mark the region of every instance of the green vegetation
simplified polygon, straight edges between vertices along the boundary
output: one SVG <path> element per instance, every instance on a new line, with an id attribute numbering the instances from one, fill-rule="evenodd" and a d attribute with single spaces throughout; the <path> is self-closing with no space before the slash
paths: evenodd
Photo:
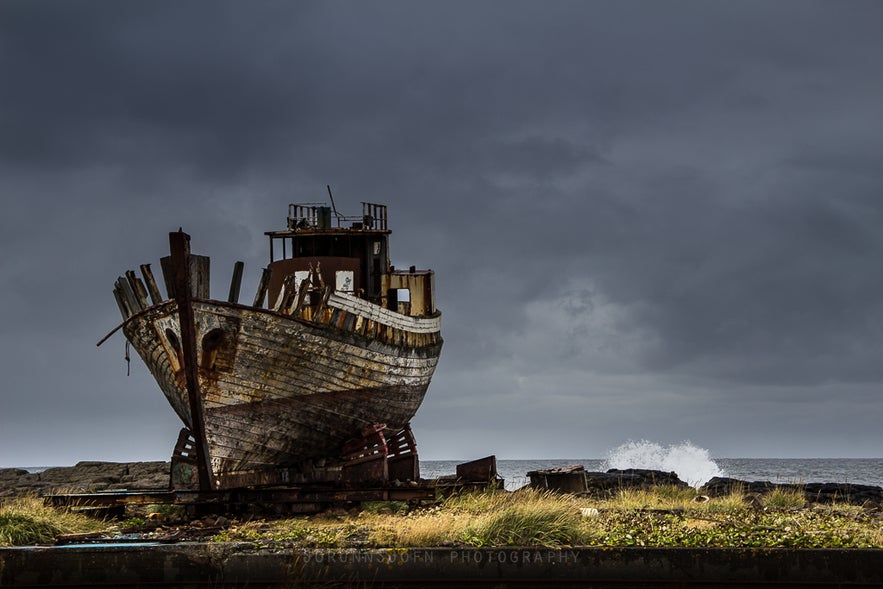
<path id="1" fill-rule="evenodd" d="M 376 501 L 372 502 L 364 502 L 361 506 L 361 511 L 365 513 L 384 514 L 407 514 L 409 508 L 407 502 L 397 501 Z"/>
<path id="2" fill-rule="evenodd" d="M 34 496 L 23 496 L 0 502 L 0 546 L 52 544 L 59 535 L 98 531 L 104 527 L 103 523 L 87 516 L 66 510 L 58 510 L 44 505 L 41 498 Z"/>
<path id="3" fill-rule="evenodd" d="M 765 507 L 773 509 L 798 509 L 803 507 L 806 503 L 803 492 L 799 490 L 791 490 L 776 488 L 763 497 L 762 503 Z"/>
<path id="4" fill-rule="evenodd" d="M 144 526 L 147 522 L 144 518 L 135 516 L 128 519 L 121 523 L 121 527 L 124 529 L 139 528 Z"/>
<path id="5" fill-rule="evenodd" d="M 150 519 L 182 520 L 186 515 L 184 506 L 172 504 L 152 504 L 145 507 L 144 511 Z"/>
<path id="6" fill-rule="evenodd" d="M 278 520 L 226 521 L 212 540 L 248 542 L 260 547 L 383 547 L 398 548 L 434 546 L 540 546 L 552 548 L 566 546 L 733 547 L 883 548 L 883 521 L 877 511 L 856 506 L 807 504 L 799 491 L 773 491 L 763 496 L 746 495 L 739 490 L 720 498 L 699 497 L 693 489 L 659 487 L 652 490 L 622 490 L 607 499 L 591 499 L 526 489 L 514 492 L 494 490 L 452 496 L 427 507 L 412 508 L 401 502 L 365 503 L 360 509 Z M 0 545 L 52 544 L 59 535 L 92 532 L 108 528 L 107 523 L 67 510 L 45 507 L 40 497 L 23 497 L 0 502 Z M 164 524 L 183 515 L 179 506 L 149 506 L 146 518 L 132 513 L 114 529 Z"/>
<path id="7" fill-rule="evenodd" d="M 843 548 L 883 547 L 883 536 L 879 522 L 840 514 L 811 511 L 797 512 L 742 510 L 713 516 L 696 513 L 676 513 L 669 514 L 635 511 L 614 511 L 603 513 L 593 525 L 586 527 L 586 544 L 596 546 L 760 547 Z"/>
<path id="8" fill-rule="evenodd" d="M 477 518 L 461 532 L 461 537 L 464 543 L 476 546 L 492 546 L 509 545 L 516 546 L 537 545 L 549 547 L 580 544 L 583 536 L 581 526 L 581 513 L 568 498 L 547 493 L 524 493 L 505 502 L 497 509 L 487 513 L 477 514 Z"/>
<path id="9" fill-rule="evenodd" d="M 403 513 L 401 506 L 370 505 L 355 517 L 324 516 L 247 524 L 216 536 L 215 541 L 250 541 L 263 545 L 411 547 L 432 546 L 547 546 L 760 547 L 833 547 L 854 548 L 883 547 L 883 524 L 872 513 L 855 506 L 806 507 L 800 492 L 771 493 L 761 500 L 762 504 L 755 508 L 739 490 L 720 498 L 700 497 L 695 490 L 659 487 L 651 491 L 623 490 L 605 501 L 524 489 L 513 493 L 492 490 L 453 496 L 434 506 Z"/>
<path id="10" fill-rule="evenodd" d="M 270 522 L 250 522 L 223 531 L 214 537 L 212 541 L 239 541 L 252 542 L 257 546 L 300 545 L 325 548 L 342 547 L 348 545 L 347 539 L 355 532 L 356 527 L 350 524 L 342 525 L 337 521 L 320 516 L 312 519 L 303 518 L 282 520 Z"/>

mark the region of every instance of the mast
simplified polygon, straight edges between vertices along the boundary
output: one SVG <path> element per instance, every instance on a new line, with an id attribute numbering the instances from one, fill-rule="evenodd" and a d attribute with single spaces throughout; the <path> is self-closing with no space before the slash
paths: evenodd
<path id="1" fill-rule="evenodd" d="M 194 438 L 200 491 L 214 490 L 211 476 L 210 459 L 204 427 L 204 412 L 199 388 L 195 320 L 192 305 L 192 283 L 190 273 L 190 236 L 181 230 L 169 234 L 175 289 L 175 299 L 178 308 L 184 368 L 187 386 L 191 421 L 191 431 Z"/>

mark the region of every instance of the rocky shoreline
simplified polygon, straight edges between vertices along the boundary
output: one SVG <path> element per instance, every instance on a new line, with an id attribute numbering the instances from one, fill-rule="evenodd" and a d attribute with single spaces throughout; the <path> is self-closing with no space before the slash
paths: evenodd
<path id="1" fill-rule="evenodd" d="M 751 495 L 762 495 L 777 489 L 799 491 L 803 492 L 806 501 L 810 503 L 845 503 L 872 508 L 883 508 L 883 488 L 877 486 L 842 483 L 815 483 L 793 484 L 784 483 L 778 484 L 767 481 L 741 481 L 736 479 L 720 477 L 715 477 L 706 483 L 700 491 L 711 497 L 725 496 L 735 489 L 740 489 L 745 493 Z"/>
<path id="2" fill-rule="evenodd" d="M 814 482 L 797 484 L 789 483 L 773 483 L 769 481 L 747 481 L 724 477 L 713 477 L 698 489 L 698 494 L 708 497 L 723 497 L 735 491 L 743 493 L 747 501 L 757 502 L 760 497 L 776 490 L 802 492 L 807 504 L 817 503 L 826 504 L 838 503 L 862 506 L 871 509 L 883 509 L 883 487 L 859 484 Z M 608 495 L 621 489 L 648 489 L 654 486 L 674 486 L 686 488 L 690 486 L 678 478 L 676 473 L 639 469 L 611 469 L 605 473 L 583 471 L 580 465 L 572 467 L 545 470 L 529 473 L 532 486 L 594 496 Z"/>
<path id="3" fill-rule="evenodd" d="M 114 462 L 84 461 L 70 467 L 55 467 L 34 473 L 15 468 L 0 468 L 0 498 L 28 494 L 45 495 L 55 493 L 96 492 L 116 490 L 141 491 L 165 490 L 169 488 L 170 463 L 161 461 L 145 462 Z M 647 488 L 657 485 L 689 486 L 672 472 L 636 469 L 612 470 L 605 472 L 589 472 L 575 466 L 562 469 L 551 469 L 529 473 L 532 486 L 592 496 L 604 496 L 623 488 Z M 710 497 L 724 496 L 735 490 L 741 490 L 749 498 L 766 494 L 776 489 L 803 492 L 807 503 L 841 503 L 876 508 L 883 508 L 883 487 L 842 483 L 815 483 L 793 484 L 764 481 L 745 481 L 731 478 L 715 477 L 700 488 L 697 493 Z"/>
<path id="4" fill-rule="evenodd" d="M 33 473 L 17 468 L 0 468 L 0 497 L 27 494 L 44 494 L 66 492 L 94 492 L 114 490 L 147 490 L 168 489 L 169 483 L 170 463 L 161 461 L 145 462 L 128 462 L 122 463 L 94 461 L 83 461 L 71 467 L 52 467 L 40 472 Z"/>

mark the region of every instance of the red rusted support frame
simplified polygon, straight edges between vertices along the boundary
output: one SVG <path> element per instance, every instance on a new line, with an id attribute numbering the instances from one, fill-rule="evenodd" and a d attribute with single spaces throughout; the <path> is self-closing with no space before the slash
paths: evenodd
<path id="1" fill-rule="evenodd" d="M 361 486 L 368 484 L 376 485 L 385 483 L 389 480 L 387 459 L 388 453 L 388 447 L 383 431 L 385 424 L 375 424 L 364 428 L 360 432 L 361 437 L 353 439 L 345 443 L 342 449 L 344 456 L 344 462 L 342 466 L 341 479 L 345 487 Z"/>
<path id="2" fill-rule="evenodd" d="M 204 427 L 204 415 L 199 386 L 195 321 L 192 305 L 192 288 L 190 272 L 190 236 L 182 231 L 169 233 L 171 258 L 173 268 L 175 288 L 175 298 L 178 308 L 184 369 L 188 391 L 191 421 L 190 428 L 195 441 L 196 457 L 200 490 L 207 491 L 214 489 L 209 462 L 209 455 Z"/>
<path id="3" fill-rule="evenodd" d="M 415 481 L 419 480 L 419 462 L 415 438 L 408 422 L 403 429 L 393 436 L 388 442 L 388 471 L 390 479 L 410 480 Z"/>

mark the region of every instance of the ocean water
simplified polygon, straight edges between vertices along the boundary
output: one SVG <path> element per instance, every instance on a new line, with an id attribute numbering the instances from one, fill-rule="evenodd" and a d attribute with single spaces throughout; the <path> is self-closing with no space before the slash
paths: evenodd
<path id="1" fill-rule="evenodd" d="M 883 458 L 710 458 L 708 451 L 686 442 L 669 446 L 664 446 L 643 440 L 638 442 L 630 441 L 612 450 L 603 458 L 555 458 L 522 460 L 497 458 L 497 471 L 504 478 L 506 488 L 512 491 L 529 483 L 528 472 L 536 470 L 580 464 L 588 471 L 604 472 L 611 468 L 639 468 L 675 472 L 681 480 L 698 487 L 713 477 L 729 477 L 747 481 L 768 481 L 776 483 L 846 483 L 878 486 L 883 487 Z M 420 477 L 427 479 L 456 474 L 456 465 L 466 460 L 420 460 Z M 31 472 L 39 472 L 48 467 L 22 467 Z"/>
<path id="2" fill-rule="evenodd" d="M 688 442 L 666 446 L 643 440 L 628 442 L 610 451 L 606 458 L 560 459 L 556 458 L 524 460 L 497 459 L 497 471 L 504 478 L 506 489 L 513 490 L 529 483 L 528 471 L 582 464 L 587 471 L 604 472 L 612 468 L 624 469 L 631 468 L 651 469 L 677 473 L 680 479 L 698 488 L 713 477 L 729 477 L 746 481 L 768 481 L 776 483 L 846 483 L 878 486 L 883 487 L 883 458 L 802 458 L 798 459 L 778 458 L 711 458 L 707 450 L 695 446 Z M 420 460 L 421 476 L 427 479 L 454 474 L 459 461 Z"/>
<path id="3" fill-rule="evenodd" d="M 847 459 L 723 458 L 713 460 L 721 472 L 715 476 L 725 476 L 747 481 L 768 481 L 779 483 L 833 482 L 883 486 L 883 459 Z M 541 469 L 581 464 L 589 471 L 605 472 L 609 467 L 606 459 L 590 458 L 586 459 L 563 459 L 497 460 L 497 472 L 504 478 L 506 488 L 512 490 L 529 483 L 528 472 Z M 459 461 L 420 460 L 421 477 L 427 479 L 454 474 Z M 682 480 L 698 486 L 709 480 L 686 480 L 678 469 L 654 468 L 658 470 L 674 470 Z"/>

